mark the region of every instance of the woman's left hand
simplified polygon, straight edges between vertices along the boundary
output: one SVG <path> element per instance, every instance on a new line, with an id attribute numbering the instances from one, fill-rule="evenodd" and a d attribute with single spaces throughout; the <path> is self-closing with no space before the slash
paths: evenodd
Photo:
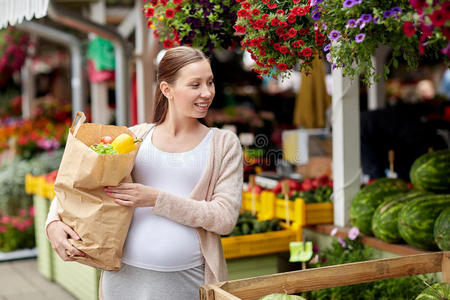
<path id="1" fill-rule="evenodd" d="M 157 197 L 158 197 L 159 191 L 150 186 L 148 186 L 136 183 L 122 183 L 117 186 L 109 186 L 105 187 L 105 191 L 108 196 L 114 199 L 115 203 L 125 206 L 132 207 L 152 207 L 155 205 Z"/>

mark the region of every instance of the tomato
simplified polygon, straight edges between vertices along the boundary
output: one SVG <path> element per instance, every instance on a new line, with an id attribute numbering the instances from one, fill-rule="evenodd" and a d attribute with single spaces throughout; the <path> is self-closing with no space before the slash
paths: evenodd
<path id="1" fill-rule="evenodd" d="M 113 140 L 114 139 L 110 136 L 105 136 L 101 137 L 101 143 L 106 144 L 111 144 Z"/>

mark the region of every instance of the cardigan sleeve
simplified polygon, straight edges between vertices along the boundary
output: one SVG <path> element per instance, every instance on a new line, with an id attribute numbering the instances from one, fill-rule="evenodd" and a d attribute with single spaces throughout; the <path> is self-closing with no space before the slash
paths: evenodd
<path id="1" fill-rule="evenodd" d="M 219 175 L 213 191 L 211 201 L 192 199 L 171 194 L 171 193 L 160 191 L 153 209 L 153 213 L 167 218 L 187 226 L 196 227 L 200 227 L 208 231 L 221 235 L 229 234 L 233 229 L 238 219 L 241 203 L 243 179 L 243 165 L 242 150 L 238 139 L 231 131 L 224 146 L 222 160 L 217 165 L 219 169 Z M 206 182 L 205 190 L 208 187 Z M 215 184 L 213 182 L 208 184 Z"/>
<path id="2" fill-rule="evenodd" d="M 55 221 L 59 221 L 60 219 L 60 218 L 57 211 L 57 201 L 58 203 L 56 196 L 55 196 L 51 203 L 47 217 L 44 228 L 46 233 L 47 233 L 47 228 L 49 224 Z M 48 239 L 48 236 L 47 237 Z"/>

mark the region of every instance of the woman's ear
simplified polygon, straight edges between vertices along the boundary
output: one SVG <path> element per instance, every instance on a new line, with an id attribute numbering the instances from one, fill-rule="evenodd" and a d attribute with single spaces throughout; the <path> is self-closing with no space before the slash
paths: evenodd
<path id="1" fill-rule="evenodd" d="M 171 91 L 170 87 L 168 83 L 164 81 L 161 82 L 159 87 L 163 95 L 168 99 L 170 99 L 171 95 Z"/>

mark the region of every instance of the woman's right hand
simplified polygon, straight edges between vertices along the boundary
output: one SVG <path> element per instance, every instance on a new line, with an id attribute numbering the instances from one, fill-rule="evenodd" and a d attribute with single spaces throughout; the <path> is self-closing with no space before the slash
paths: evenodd
<path id="1" fill-rule="evenodd" d="M 61 221 L 54 221 L 47 225 L 47 235 L 53 249 L 64 261 L 75 261 L 74 256 L 85 256 L 87 255 L 73 246 L 72 246 L 68 239 L 70 237 L 75 240 L 80 240 L 80 238 L 76 232 L 70 227 L 66 224 Z"/>

